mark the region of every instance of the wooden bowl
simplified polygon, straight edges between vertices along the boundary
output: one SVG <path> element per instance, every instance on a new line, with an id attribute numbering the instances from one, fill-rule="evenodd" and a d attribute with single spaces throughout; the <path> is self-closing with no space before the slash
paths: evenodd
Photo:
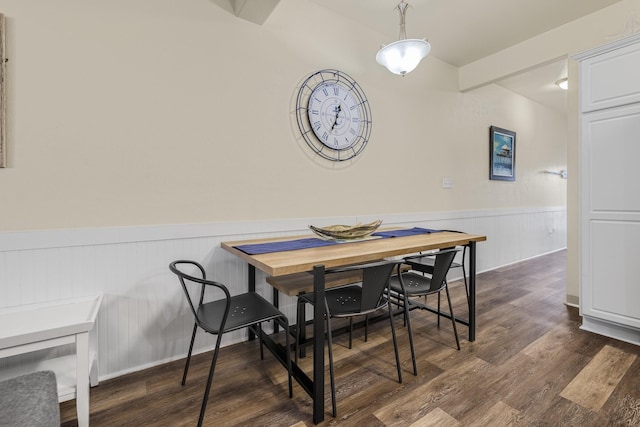
<path id="1" fill-rule="evenodd" d="M 310 224 L 309 227 L 315 234 L 324 239 L 333 240 L 349 240 L 362 239 L 368 237 L 378 229 L 382 222 L 382 220 L 377 220 L 367 224 L 357 224 L 352 226 L 342 225 L 334 225 L 323 227 L 316 227 Z"/>

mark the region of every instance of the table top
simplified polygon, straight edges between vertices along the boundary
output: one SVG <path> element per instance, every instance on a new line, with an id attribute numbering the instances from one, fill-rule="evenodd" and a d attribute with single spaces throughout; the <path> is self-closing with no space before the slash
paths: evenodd
<path id="1" fill-rule="evenodd" d="M 93 297 L 13 307 L 0 310 L 0 349 L 8 348 L 15 346 L 89 331 L 93 328 L 101 302 L 103 296 L 99 295 Z"/>
<path id="2" fill-rule="evenodd" d="M 283 241 L 314 237 L 310 235 L 223 242 L 221 247 L 271 276 L 279 276 L 312 270 L 315 265 L 323 265 L 327 268 L 331 268 L 373 261 L 388 257 L 399 256 L 425 251 L 467 244 L 471 242 L 486 241 L 487 236 L 448 231 L 402 237 L 384 238 L 342 243 L 335 245 L 288 251 L 275 252 L 256 255 L 250 255 L 234 247 L 240 245 Z"/>

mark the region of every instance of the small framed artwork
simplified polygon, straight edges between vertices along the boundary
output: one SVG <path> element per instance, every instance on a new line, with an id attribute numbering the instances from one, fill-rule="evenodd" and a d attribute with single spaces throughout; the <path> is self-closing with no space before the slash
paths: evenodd
<path id="1" fill-rule="evenodd" d="M 516 149 L 516 133 L 512 131 L 494 126 L 490 126 L 490 174 L 489 178 L 492 180 L 515 181 L 516 167 L 515 159 Z"/>
<path id="2" fill-rule="evenodd" d="M 5 112 L 6 108 L 5 85 L 5 18 L 3 14 L 0 14 L 0 168 L 6 167 L 6 125 Z"/>

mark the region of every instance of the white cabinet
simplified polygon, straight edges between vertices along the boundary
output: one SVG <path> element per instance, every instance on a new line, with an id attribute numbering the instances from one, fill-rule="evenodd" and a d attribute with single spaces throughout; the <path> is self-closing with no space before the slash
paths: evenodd
<path id="1" fill-rule="evenodd" d="M 640 40 L 637 36 L 602 47 L 593 50 L 577 56 L 576 59 L 583 58 L 580 65 L 580 103 L 581 113 L 640 102 L 640 79 L 638 75 L 640 60 L 640 48 L 637 44 Z"/>
<path id="2" fill-rule="evenodd" d="M 582 329 L 640 345 L 640 34 L 575 56 L 580 63 L 580 141 L 579 145 L 580 185 L 580 306 L 583 319 Z"/>

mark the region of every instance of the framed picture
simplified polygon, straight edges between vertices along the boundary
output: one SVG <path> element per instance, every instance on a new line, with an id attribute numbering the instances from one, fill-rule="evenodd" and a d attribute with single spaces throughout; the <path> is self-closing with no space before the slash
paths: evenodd
<path id="1" fill-rule="evenodd" d="M 5 85 L 5 20 L 4 14 L 0 14 L 0 168 L 6 167 L 6 125 L 5 112 L 6 108 Z"/>
<path id="2" fill-rule="evenodd" d="M 512 131 L 500 128 L 495 126 L 490 126 L 490 174 L 489 178 L 492 180 L 515 181 L 516 171 L 515 155 L 516 153 L 516 133 Z"/>

